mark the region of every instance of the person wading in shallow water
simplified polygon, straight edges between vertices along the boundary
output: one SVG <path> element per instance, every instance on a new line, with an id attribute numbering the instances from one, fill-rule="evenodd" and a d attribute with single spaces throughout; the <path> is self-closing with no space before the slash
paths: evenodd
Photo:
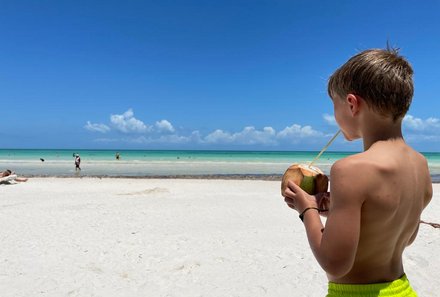
<path id="1" fill-rule="evenodd" d="M 76 171 L 80 171 L 81 169 L 80 167 L 81 159 L 78 153 L 77 155 L 76 153 L 75 158 L 75 169 Z"/>

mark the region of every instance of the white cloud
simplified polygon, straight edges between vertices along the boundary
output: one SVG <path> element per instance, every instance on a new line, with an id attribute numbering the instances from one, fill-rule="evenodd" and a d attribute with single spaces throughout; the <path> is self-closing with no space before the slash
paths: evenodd
<path id="1" fill-rule="evenodd" d="M 423 141 L 424 142 L 439 142 L 440 140 L 440 135 L 435 135 L 417 134 L 410 134 L 405 136 L 405 139 L 409 142 L 415 143 Z"/>
<path id="2" fill-rule="evenodd" d="M 296 141 L 299 138 L 303 138 L 301 139 L 308 138 L 321 137 L 325 135 L 322 132 L 315 130 L 310 126 L 302 126 L 297 124 L 293 124 L 293 125 L 284 129 L 277 134 L 277 138 L 282 139 L 292 139 L 292 141 Z"/>
<path id="3" fill-rule="evenodd" d="M 127 143 L 150 144 L 183 144 L 192 142 L 192 138 L 185 136 L 181 136 L 174 134 L 170 135 L 163 135 L 156 137 L 146 136 L 140 135 L 142 136 L 137 136 L 118 138 L 110 139 L 106 138 L 102 138 L 95 140 L 101 142 L 123 142 Z"/>
<path id="4" fill-rule="evenodd" d="M 189 137 L 190 141 L 194 143 L 201 143 L 202 141 L 202 136 L 200 132 L 196 130 L 197 131 L 193 131 Z"/>
<path id="5" fill-rule="evenodd" d="M 411 130 L 417 131 L 436 130 L 440 129 L 440 119 L 431 117 L 424 120 L 420 118 L 417 118 L 411 115 L 406 115 L 403 120 L 403 126 Z"/>
<path id="6" fill-rule="evenodd" d="M 325 114 L 323 114 L 323 118 L 329 125 L 333 126 L 337 126 L 337 123 L 333 115 Z"/>
<path id="7" fill-rule="evenodd" d="M 205 137 L 204 140 L 205 141 L 209 143 L 219 143 L 223 142 L 224 143 L 228 143 L 232 142 L 232 138 L 231 134 L 220 129 L 218 129 L 216 130 Z"/>
<path id="8" fill-rule="evenodd" d="M 241 132 L 233 133 L 226 132 L 220 129 L 218 129 L 206 136 L 203 140 L 205 143 L 226 144 L 246 144 L 250 145 L 257 144 L 266 144 L 272 145 L 276 144 L 275 138 L 276 132 L 272 127 L 264 127 L 262 131 L 258 130 L 251 126 L 249 126 L 244 128 Z"/>
<path id="9" fill-rule="evenodd" d="M 105 133 L 110 131 L 110 129 L 107 125 L 103 124 L 100 124 L 92 123 L 89 121 L 87 121 L 87 124 L 83 127 L 86 129 L 93 132 L 98 132 Z"/>
<path id="10" fill-rule="evenodd" d="M 129 133 L 133 132 L 138 133 L 143 133 L 149 131 L 151 128 L 146 125 L 141 121 L 135 118 L 134 115 L 132 108 L 126 111 L 126 112 L 121 115 L 116 114 L 116 115 L 111 114 L 110 120 L 114 127 L 120 131 L 125 133 Z"/>
<path id="11" fill-rule="evenodd" d="M 174 127 L 172 125 L 169 121 L 165 120 L 160 120 L 162 121 L 157 121 L 155 124 L 156 129 L 160 132 L 171 132 L 171 133 L 175 131 Z"/>
<path id="12" fill-rule="evenodd" d="M 152 125 L 148 125 L 135 117 L 132 109 L 128 109 L 127 111 L 121 114 L 112 114 L 110 117 L 110 123 L 113 128 L 126 134 L 126 137 L 119 137 L 115 134 L 111 137 L 97 139 L 96 141 L 105 142 L 147 143 L 154 144 L 196 144 L 213 145 L 217 144 L 224 145 L 268 145 L 272 146 L 281 145 L 287 143 L 296 143 L 301 142 L 305 144 L 310 143 L 316 143 L 322 140 L 326 135 L 319 131 L 315 130 L 309 125 L 303 126 L 295 124 L 278 132 L 273 128 L 268 126 L 261 129 L 257 129 L 253 126 L 244 127 L 240 132 L 230 132 L 218 129 L 208 134 L 203 135 L 196 130 L 186 135 L 180 135 L 173 126 L 170 121 L 164 119 L 157 121 Z M 97 131 L 103 133 L 111 131 L 110 127 L 104 124 L 94 124 L 89 121 L 84 127 L 90 131 Z M 324 119 L 330 123 L 334 122 L 332 116 L 324 114 Z"/>
<path id="13" fill-rule="evenodd" d="M 310 141 L 315 143 L 328 136 L 323 133 L 314 129 L 310 126 L 303 126 L 295 124 L 278 132 L 272 127 L 265 127 L 259 130 L 252 126 L 245 127 L 241 131 L 233 133 L 218 129 L 204 136 L 197 130 L 192 132 L 188 135 L 179 135 L 174 132 L 171 134 L 153 134 L 121 138 L 117 141 L 132 143 L 157 144 L 202 144 L 211 145 L 215 144 L 224 145 L 268 145 L 275 146 L 287 142 L 296 143 L 300 141 L 305 142 Z M 167 131 L 171 133 L 170 126 L 167 125 L 168 121 L 162 121 L 157 123 L 162 123 L 164 128 L 168 128 Z M 101 141 L 114 141 L 110 139 L 101 139 Z"/>
<path id="14" fill-rule="evenodd" d="M 156 142 L 162 143 L 166 143 L 179 144 L 187 143 L 191 142 L 191 138 L 186 136 L 182 136 L 175 134 L 171 134 L 173 135 L 163 135 L 158 138 Z"/>
<path id="15" fill-rule="evenodd" d="M 117 141 L 130 143 L 159 144 L 206 144 L 210 145 L 215 144 L 226 145 L 224 144 L 239 145 L 270 145 L 275 146 L 287 141 L 294 143 L 298 142 L 299 140 L 304 141 L 310 140 L 315 143 L 319 138 L 326 137 L 323 133 L 315 130 L 310 126 L 303 126 L 295 124 L 278 132 L 273 127 L 265 127 L 259 130 L 252 126 L 245 127 L 242 131 L 233 133 L 218 129 L 203 137 L 200 132 L 196 130 L 187 135 L 178 135 L 172 125 L 166 120 L 156 122 L 155 128 L 172 134 L 155 134 L 136 136 L 130 136 L 122 138 L 117 138 L 113 139 L 109 138 L 102 138 L 96 141 L 107 142 L 113 142 Z"/>

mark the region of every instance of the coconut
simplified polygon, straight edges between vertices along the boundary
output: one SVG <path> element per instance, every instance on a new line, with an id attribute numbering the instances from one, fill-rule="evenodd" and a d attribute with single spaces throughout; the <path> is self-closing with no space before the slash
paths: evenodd
<path id="1" fill-rule="evenodd" d="M 314 195 L 318 193 L 323 193 L 327 192 L 328 188 L 328 177 L 318 168 L 314 166 L 310 166 L 305 164 L 292 164 L 286 171 L 283 176 L 281 186 L 281 191 L 283 195 L 287 185 L 288 181 L 291 180 L 297 185 L 301 187 L 304 191 L 311 195 Z"/>

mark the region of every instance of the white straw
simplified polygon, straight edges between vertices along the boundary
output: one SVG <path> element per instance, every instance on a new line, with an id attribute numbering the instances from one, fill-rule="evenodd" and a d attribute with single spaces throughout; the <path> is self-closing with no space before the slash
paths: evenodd
<path id="1" fill-rule="evenodd" d="M 336 138 L 340 133 L 341 131 L 342 130 L 338 130 L 336 134 L 332 137 L 322 150 L 320 152 L 313 160 L 309 165 L 310 168 L 314 163 L 323 153 L 331 144 Z"/>

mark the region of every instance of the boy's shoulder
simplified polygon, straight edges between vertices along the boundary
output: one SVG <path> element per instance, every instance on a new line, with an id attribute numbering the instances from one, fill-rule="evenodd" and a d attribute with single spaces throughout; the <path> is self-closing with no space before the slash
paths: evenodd
<path id="1" fill-rule="evenodd" d="M 362 153 L 354 154 L 336 161 L 331 168 L 330 173 L 330 178 L 331 192 L 335 192 L 339 194 L 338 196 L 349 196 L 361 198 L 363 199 L 364 193 L 368 193 L 372 181 L 371 177 L 375 175 L 375 167 L 369 157 L 363 152 Z"/>
<path id="2" fill-rule="evenodd" d="M 367 151 L 365 152 L 357 153 L 341 159 L 335 162 L 331 168 L 330 175 L 330 181 L 338 183 L 338 186 L 346 189 L 350 188 L 354 188 L 357 193 L 365 192 L 366 193 L 371 192 L 372 187 L 375 187 L 379 184 L 383 183 L 383 173 L 389 171 L 389 166 Z"/>
<path id="3" fill-rule="evenodd" d="M 377 148 L 354 154 L 339 160 L 334 163 L 330 172 L 330 183 L 335 182 L 338 188 L 355 189 L 359 193 L 372 193 L 374 189 L 384 189 L 384 184 L 385 187 L 403 183 L 416 185 L 417 180 L 426 182 L 419 185 L 425 188 L 428 193 L 431 185 L 431 181 L 427 161 L 423 155 L 405 144 L 392 150 L 385 148 Z"/>
<path id="4" fill-rule="evenodd" d="M 375 170 L 378 164 L 374 157 L 366 152 L 360 152 L 362 153 L 357 153 L 346 157 L 339 160 L 334 163 L 331 169 L 331 173 L 345 172 L 348 177 L 355 177 L 360 174 L 365 173 L 365 170 L 369 171 L 371 170 Z"/>
<path id="5" fill-rule="evenodd" d="M 398 168 L 401 163 L 405 160 L 407 161 L 411 160 L 415 163 L 427 166 L 427 160 L 423 155 L 406 144 L 399 147 L 385 147 L 373 148 L 366 151 L 354 154 L 341 159 L 335 162 L 332 167 L 332 170 L 337 171 L 342 170 L 350 172 L 365 173 L 372 171 L 386 171 L 393 168 Z"/>

